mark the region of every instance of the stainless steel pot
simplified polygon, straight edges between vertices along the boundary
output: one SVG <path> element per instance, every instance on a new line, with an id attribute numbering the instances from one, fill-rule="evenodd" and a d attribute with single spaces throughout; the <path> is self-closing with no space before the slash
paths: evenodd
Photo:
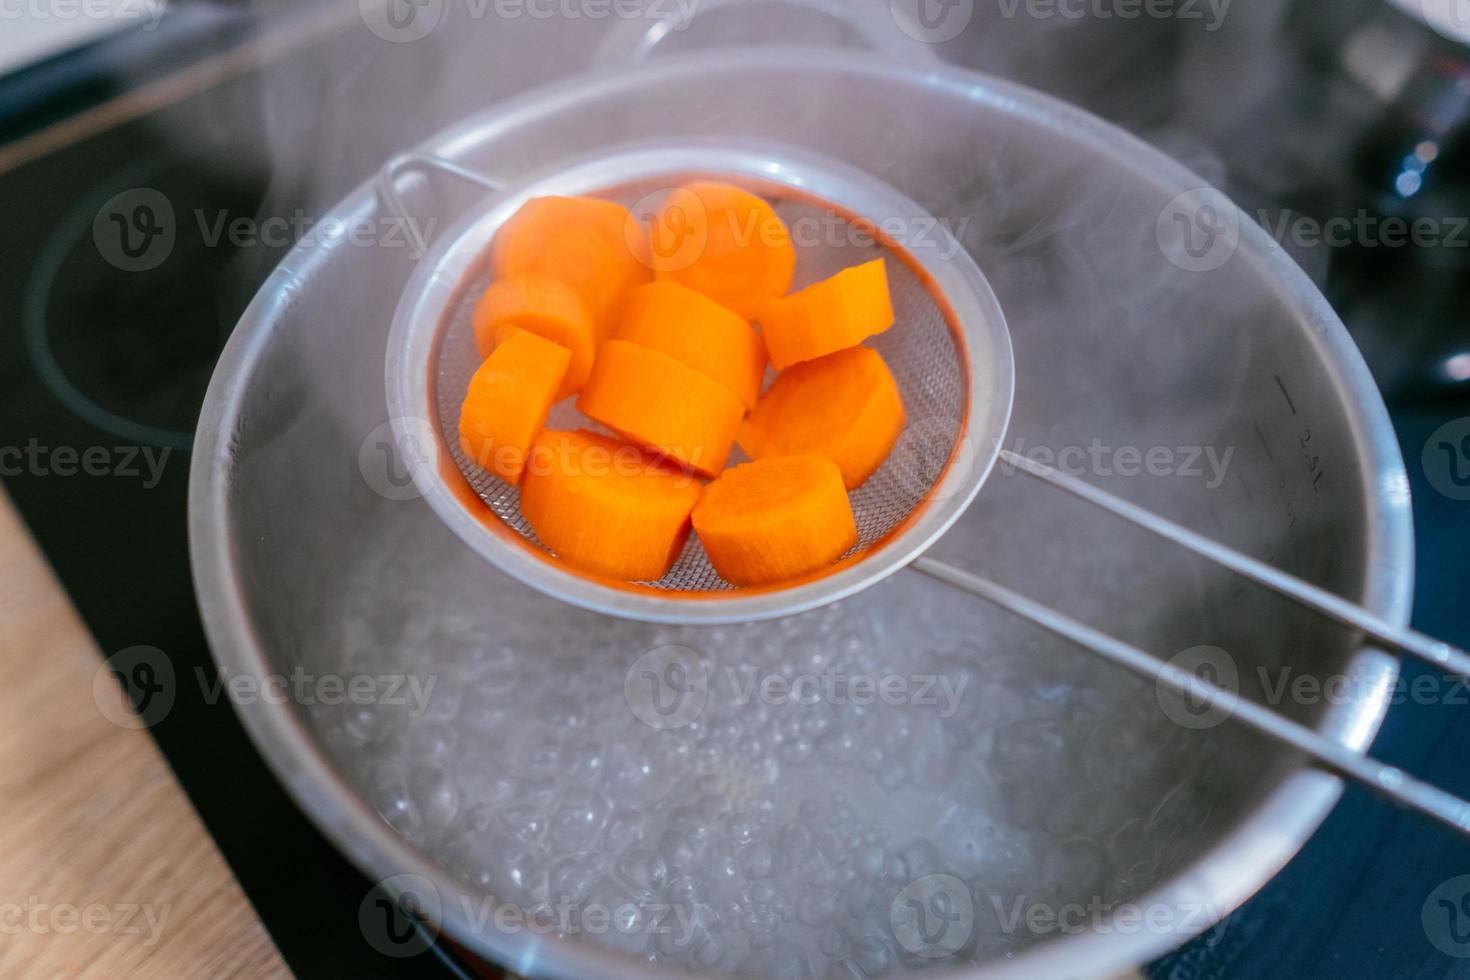
<path id="1" fill-rule="evenodd" d="M 417 261 L 414 249 L 355 244 L 350 232 L 383 217 L 373 186 L 363 186 L 332 213 L 339 231 L 294 249 L 251 305 L 220 361 L 200 423 L 191 488 L 191 539 L 202 612 L 221 671 L 232 675 L 405 673 L 442 679 L 460 700 L 416 718 L 326 704 L 253 700 L 238 709 L 265 756 L 310 815 L 371 876 L 410 876 L 433 896 L 432 919 L 476 952 L 529 973 L 636 977 L 655 967 L 611 943 L 498 928 L 474 917 L 489 893 L 513 887 L 482 847 L 542 848 L 546 830 L 510 829 L 489 782 L 511 766 L 502 739 L 553 744 L 558 767 L 579 724 L 560 695 L 601 691 L 620 713 L 626 671 L 649 651 L 680 643 L 716 663 L 780 663 L 839 640 L 892 671 L 968 671 L 977 679 L 954 728 L 973 764 L 887 792 L 877 778 L 901 760 L 901 744 L 874 767 L 775 761 L 762 778 L 845 787 L 852 806 L 975 813 L 992 829 L 974 838 L 983 851 L 1031 826 L 1048 828 L 1037 856 L 971 879 L 980 927 L 958 966 L 971 976 L 1090 976 L 1142 963 L 1229 913 L 1289 859 L 1339 796 L 1339 781 L 1218 720 L 1198 724 L 1146 685 L 937 584 L 903 574 L 856 601 L 746 631 L 616 624 L 544 598 L 477 561 L 384 465 L 383 349 L 398 295 Z M 1196 177 L 1126 134 L 1034 92 L 961 71 L 890 66 L 844 54 L 786 51 L 703 54 L 562 85 L 467 121 L 421 149 L 510 182 L 617 142 L 703 136 L 784 143 L 821 153 L 880 177 L 948 224 L 990 278 L 1012 328 L 1018 384 L 1009 448 L 1087 461 L 1087 479 L 1363 604 L 1396 624 L 1407 619 L 1411 561 L 1407 484 L 1384 409 L 1355 350 L 1320 294 L 1263 232 L 1232 210 L 1232 252 L 1223 263 L 1171 263 L 1160 243 L 1172 202 L 1199 189 Z M 932 554 L 987 575 L 1163 656 L 1207 646 L 1225 651 L 1244 695 L 1261 698 L 1283 672 L 1352 678 L 1339 703 L 1276 706 L 1358 750 L 1373 738 L 1396 673 L 1395 662 L 1294 606 L 1001 471 Z M 1052 936 L 994 930 L 991 899 L 1087 904 L 1093 896 L 1123 898 L 1166 913 L 1168 928 L 1089 926 Z M 479 782 L 486 805 L 452 847 L 437 820 L 465 820 L 465 790 L 435 814 L 435 787 L 399 786 L 427 769 Z M 404 189 L 417 214 L 451 218 L 483 192 L 424 184 Z M 463 702 L 480 694 L 487 645 L 517 665 L 480 725 Z M 1170 450 L 1174 464 L 1134 476 L 1123 451 Z M 628 758 L 604 745 L 596 792 Z M 1096 881 L 1084 871 L 1100 855 L 1127 880 Z M 756 952 L 718 967 L 769 968 Z M 559 805 L 513 779 L 532 807 Z M 1095 817 L 1085 831 L 1063 825 L 1087 810 Z M 936 833 L 969 833 L 936 815 Z"/>

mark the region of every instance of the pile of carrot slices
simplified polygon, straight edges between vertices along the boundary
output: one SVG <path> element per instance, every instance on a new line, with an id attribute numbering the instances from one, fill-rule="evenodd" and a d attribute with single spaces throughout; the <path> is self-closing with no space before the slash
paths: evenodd
<path id="1" fill-rule="evenodd" d="M 820 571 L 850 550 L 860 538 L 848 493 L 867 481 L 888 457 L 906 421 L 898 386 L 881 356 L 862 342 L 892 326 L 894 317 L 884 260 L 876 258 L 792 293 L 796 254 L 789 231 L 769 203 L 739 186 L 696 180 L 669 192 L 646 228 L 618 203 L 591 197 L 532 198 L 499 230 L 490 253 L 494 279 L 472 312 L 475 341 L 483 361 L 469 383 L 460 418 L 461 449 L 472 462 L 521 491 L 521 512 L 544 544 L 563 560 L 597 576 L 626 581 L 655 581 L 669 572 L 693 528 L 717 573 L 736 586 L 767 585 Z M 577 410 L 613 434 L 548 429 L 553 404 L 573 396 Z M 737 443 L 752 461 L 726 468 Z M 779 372 L 767 386 L 768 366 Z"/>

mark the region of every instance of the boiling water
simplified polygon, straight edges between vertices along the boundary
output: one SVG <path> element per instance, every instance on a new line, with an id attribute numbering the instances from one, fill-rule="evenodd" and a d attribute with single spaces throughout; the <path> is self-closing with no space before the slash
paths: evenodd
<path id="1" fill-rule="evenodd" d="M 1213 744 L 1173 724 L 1161 712 L 1151 687 L 1037 637 L 1031 642 L 986 643 L 994 611 L 915 575 L 902 574 L 853 600 L 786 620 L 738 627 L 664 628 L 601 618 L 540 597 L 469 558 L 464 575 L 432 574 L 452 590 L 403 594 L 402 582 L 429 581 L 430 571 L 389 548 L 358 564 L 360 580 L 320 663 L 348 677 L 406 675 L 416 684 L 369 703 L 311 707 L 312 717 L 327 748 L 388 823 L 460 878 L 494 898 L 481 912 L 506 907 L 523 916 L 507 928 L 556 932 L 658 962 L 747 975 L 862 977 L 1006 956 L 1065 928 L 1030 912 L 1074 906 L 1065 930 L 1093 929 L 1106 910 L 1134 898 L 1174 869 L 1210 809 L 1201 791 Z"/>

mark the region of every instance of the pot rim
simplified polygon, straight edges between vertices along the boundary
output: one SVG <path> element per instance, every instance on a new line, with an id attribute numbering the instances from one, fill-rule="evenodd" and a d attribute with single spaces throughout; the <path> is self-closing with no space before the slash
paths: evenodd
<path id="1" fill-rule="evenodd" d="M 1206 181 L 1136 137 L 1078 108 L 1020 85 L 954 67 L 921 70 L 827 49 L 782 48 L 709 51 L 661 58 L 640 67 L 585 74 L 524 94 L 462 121 L 419 148 L 455 160 L 489 137 L 582 100 L 594 85 L 601 94 L 708 73 L 767 71 L 777 68 L 878 77 L 950 91 L 1090 145 L 1091 150 L 1163 189 L 1204 188 Z M 459 882 L 397 834 L 333 767 L 295 708 L 258 701 L 234 707 L 268 764 L 317 827 L 372 879 L 416 874 L 437 889 L 443 912 L 438 923 L 458 942 L 523 974 L 628 978 L 686 976 L 595 945 L 475 928 L 459 899 L 477 903 L 490 896 Z M 1302 767 L 1265 792 L 1258 807 L 1194 864 L 1134 903 L 1143 907 L 1200 908 L 1207 914 L 1190 930 L 1131 933 L 1123 940 L 1098 930 L 1040 943 L 1011 959 L 943 972 L 948 977 L 1022 978 L 1106 975 L 1135 967 L 1181 944 L 1239 906 L 1290 860 L 1325 818 L 1343 790 L 1338 776 Z M 211 380 L 199 421 L 190 479 L 188 523 L 196 592 L 211 648 L 221 672 L 264 676 L 272 666 L 243 599 L 230 520 L 231 437 L 248 396 L 254 369 L 273 338 L 293 279 L 327 259 L 333 248 L 298 244 L 264 282 L 225 346 Z M 1260 227 L 1240 212 L 1240 244 L 1234 261 L 1254 261 L 1288 308 L 1295 309 L 1333 380 L 1361 455 L 1362 491 L 1369 507 L 1362 604 L 1395 626 L 1407 623 L 1412 595 L 1412 528 L 1407 476 L 1386 409 L 1356 346 L 1320 291 Z M 1332 705 L 1317 728 L 1361 753 L 1380 726 L 1398 670 L 1397 657 L 1363 646 L 1345 664 L 1372 681 L 1371 692 L 1356 702 Z M 334 208 L 339 215 L 370 214 L 378 204 L 372 177 Z"/>

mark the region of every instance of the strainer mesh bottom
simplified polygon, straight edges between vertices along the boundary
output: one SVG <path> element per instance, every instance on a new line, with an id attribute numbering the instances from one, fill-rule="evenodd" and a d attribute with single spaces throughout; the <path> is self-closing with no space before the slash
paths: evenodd
<path id="1" fill-rule="evenodd" d="M 903 260 L 863 230 L 813 202 L 788 200 L 775 203 L 777 212 L 791 230 L 798 257 L 794 289 L 831 276 L 842 269 L 885 255 L 896 320 L 894 327 L 868 341 L 884 358 L 899 386 L 907 418 L 905 428 L 888 460 L 867 482 L 850 493 L 860 537 L 855 553 L 886 537 L 926 497 L 945 466 L 958 439 L 966 409 L 967 384 L 962 359 L 945 318 L 926 285 Z M 460 295 L 440 335 L 435 384 L 438 421 L 456 463 L 478 495 L 505 524 L 545 551 L 520 511 L 518 490 L 471 463 L 461 450 L 457 434 L 461 402 L 480 359 L 475 346 L 471 316 L 476 301 L 490 282 L 484 271 Z M 735 589 L 715 572 L 694 534 L 665 577 L 647 585 L 674 590 L 714 591 Z M 554 406 L 548 424 L 557 429 L 589 428 L 607 431 L 574 409 L 574 398 Z M 917 215 L 868 215 L 878 228 L 912 228 L 916 245 L 927 219 Z M 737 446 L 729 465 L 747 460 Z"/>

